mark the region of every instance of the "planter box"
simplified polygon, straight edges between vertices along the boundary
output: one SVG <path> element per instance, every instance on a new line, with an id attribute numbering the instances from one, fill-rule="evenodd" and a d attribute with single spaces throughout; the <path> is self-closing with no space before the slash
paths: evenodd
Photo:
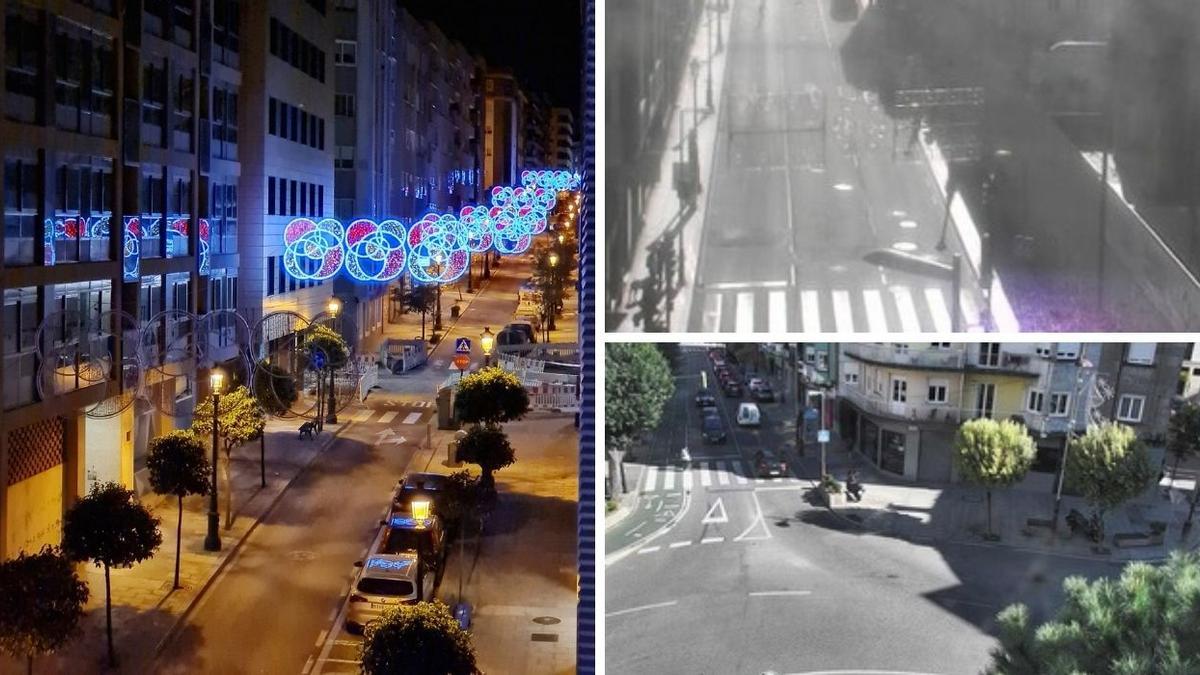
<path id="1" fill-rule="evenodd" d="M 830 508 L 845 506 L 846 502 L 846 495 L 844 491 L 835 493 L 826 492 L 823 488 L 818 490 L 825 505 Z"/>

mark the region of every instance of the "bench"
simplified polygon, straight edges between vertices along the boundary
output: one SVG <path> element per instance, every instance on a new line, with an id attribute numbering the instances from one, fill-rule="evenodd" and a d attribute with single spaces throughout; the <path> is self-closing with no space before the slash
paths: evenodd
<path id="1" fill-rule="evenodd" d="M 1163 533 L 1122 533 L 1114 536 L 1113 541 L 1114 545 L 1119 548 L 1154 546 L 1163 544 Z"/>
<path id="2" fill-rule="evenodd" d="M 299 438 L 302 439 L 307 438 L 311 440 L 316 432 L 316 423 L 313 421 L 308 421 L 299 426 Z"/>

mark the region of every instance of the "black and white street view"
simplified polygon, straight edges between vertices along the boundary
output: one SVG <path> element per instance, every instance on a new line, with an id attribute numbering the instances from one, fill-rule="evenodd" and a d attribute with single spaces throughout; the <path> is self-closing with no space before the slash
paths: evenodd
<path id="1" fill-rule="evenodd" d="M 1195 120 L 1198 6 L 1186 0 L 1032 3 L 1021 0 L 733 0 L 649 2 L 617 0 L 607 5 L 607 194 L 608 326 L 619 331 L 785 332 L 872 332 L 1188 330 L 1200 319 L 1200 250 L 1195 243 Z"/>
<path id="2" fill-rule="evenodd" d="M 606 526 L 605 609 L 607 672 L 617 675 L 656 672 L 916 675 L 980 673 L 994 664 L 989 652 L 1001 645 L 999 612 L 1018 602 L 1028 607 L 1031 626 L 1050 621 L 1069 603 L 1062 584 L 1068 576 L 1116 582 L 1126 566 L 1143 560 L 1165 575 L 1171 551 L 1194 550 L 1200 541 L 1185 523 L 1195 499 L 1196 455 L 1176 464 L 1154 433 L 1189 407 L 1175 401 L 1175 389 L 1155 395 L 1156 380 L 1127 366 L 1114 376 L 1122 352 L 1097 345 L 1059 345 L 1063 359 L 1038 357 L 1035 345 L 1001 345 L 997 369 L 977 369 L 978 346 L 948 344 L 890 356 L 902 402 L 871 392 L 882 357 L 867 345 L 609 345 L 606 366 L 609 500 Z M 1097 543 L 1078 514 L 1092 514 L 1090 503 L 1069 480 L 1056 513 L 1054 487 L 1063 447 L 1082 448 L 1111 415 L 1147 441 L 1127 445 L 1142 473 L 1122 503 L 1106 510 Z M 985 489 L 967 479 L 966 468 L 949 469 L 957 429 L 1000 428 L 1026 439 L 1015 483 L 991 489 L 992 521 L 987 520 Z M 1160 605 L 1184 607 L 1181 623 L 1147 621 L 1142 634 L 1166 640 L 1191 634 L 1200 604 L 1186 581 Z M 1027 409 L 1026 392 L 1067 388 L 1082 381 L 1071 415 Z M 1109 651 L 1058 644 L 1097 659 L 1078 672 L 1115 672 L 1104 659 L 1135 654 L 1119 628 Z M 1153 371 L 1179 373 L 1181 348 L 1158 344 Z M 1115 591 L 1115 621 L 1137 635 L 1134 604 Z M 638 416 L 652 391 L 665 392 L 658 420 Z M 650 373 L 614 405 L 613 387 L 625 388 L 631 371 Z M 1032 660 L 1034 668 L 997 667 L 999 673 L 1050 673 L 1047 661 Z M 1200 668 L 1195 646 L 1182 649 L 1190 668 Z M 948 362 L 957 358 L 963 368 L 943 385 Z M 652 350 L 663 353 L 663 377 L 654 374 Z M 1034 656 L 1050 650 L 1032 638 L 1026 645 Z M 1024 424 L 1009 423 L 1014 406 L 1023 410 Z M 1200 559 L 1191 553 L 1188 575 L 1200 571 Z M 1132 355 L 1140 357 L 1150 346 L 1130 345 Z M 639 419 L 651 427 L 629 435 Z M 1084 621 L 1085 632 L 1100 630 L 1099 623 Z M 976 408 L 975 392 L 991 392 Z M 1131 413 L 1125 402 L 1135 400 L 1143 405 Z M 942 481 L 927 477 L 944 470 Z"/>

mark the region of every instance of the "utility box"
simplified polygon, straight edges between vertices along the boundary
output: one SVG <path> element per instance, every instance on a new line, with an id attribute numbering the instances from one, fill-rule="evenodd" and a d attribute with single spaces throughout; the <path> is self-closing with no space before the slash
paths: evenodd
<path id="1" fill-rule="evenodd" d="M 458 425 L 453 406 L 453 387 L 445 386 L 438 390 L 436 401 L 437 401 L 438 430 L 450 430 L 457 429 Z"/>

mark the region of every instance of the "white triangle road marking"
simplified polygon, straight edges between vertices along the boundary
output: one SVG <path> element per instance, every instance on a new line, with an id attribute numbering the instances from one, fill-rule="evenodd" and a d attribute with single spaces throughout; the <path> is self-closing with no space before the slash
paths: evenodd
<path id="1" fill-rule="evenodd" d="M 714 524 L 727 523 L 729 519 L 721 497 L 717 499 L 708 510 L 700 524 Z"/>

